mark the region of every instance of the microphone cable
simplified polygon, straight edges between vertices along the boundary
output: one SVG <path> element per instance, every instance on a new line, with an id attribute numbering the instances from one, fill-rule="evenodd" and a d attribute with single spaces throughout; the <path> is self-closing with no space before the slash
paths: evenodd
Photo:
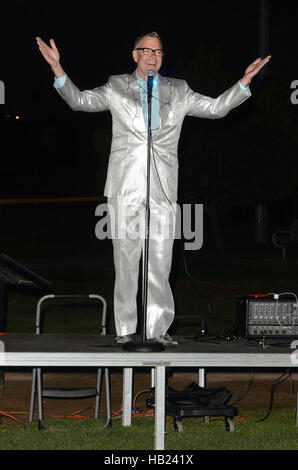
<path id="1" fill-rule="evenodd" d="M 173 204 L 170 200 L 166 193 L 161 180 L 157 166 L 156 161 L 155 151 L 154 149 L 153 140 L 151 140 L 151 150 L 153 158 L 152 158 L 154 165 L 155 170 L 158 180 L 160 187 L 164 196 L 172 208 L 175 215 L 177 215 L 176 210 Z M 138 101 L 133 90 L 130 85 L 131 79 L 131 75 L 128 75 L 128 82 L 126 91 L 130 90 L 132 93 L 136 109 L 135 114 L 132 121 L 132 125 L 135 135 L 141 131 L 137 131 L 134 125 L 134 121 L 137 116 L 138 111 L 138 107 L 137 105 Z M 184 268 L 185 271 L 190 280 L 195 282 L 197 281 L 190 273 L 188 269 L 181 237 L 180 236 L 179 242 Z M 163 101 L 152 94 L 152 99 L 158 100 L 161 105 L 160 111 L 163 106 L 169 105 L 171 108 L 172 89 L 172 85 L 171 80 L 167 79 L 169 83 L 170 89 L 170 94 L 169 101 Z M 158 131 L 160 128 L 160 122 L 158 126 L 150 131 Z M 145 134 L 148 132 L 148 130 L 140 133 Z M 144 90 L 145 94 L 148 94 L 146 89 Z"/>
<path id="2" fill-rule="evenodd" d="M 159 184 L 162 191 L 167 201 L 172 208 L 176 218 L 177 214 L 176 209 L 171 201 L 167 195 L 163 186 L 158 170 L 156 162 L 156 157 L 154 148 L 153 144 L 153 140 L 151 146 L 151 147 L 154 165 L 155 171 L 158 178 Z M 184 268 L 187 275 L 192 281 L 196 282 L 196 279 L 190 274 L 188 269 L 184 251 L 184 249 L 181 236 L 180 238 L 179 236 L 179 244 L 181 252 Z"/>
<path id="3" fill-rule="evenodd" d="M 173 204 L 168 197 L 163 186 L 159 173 L 156 162 L 156 157 L 153 142 L 151 139 L 151 150 L 153 158 L 152 158 L 154 165 L 155 170 L 158 180 L 161 189 L 164 196 L 173 210 L 176 218 L 176 210 Z M 136 129 L 134 125 L 134 122 L 138 114 L 138 100 L 135 95 L 134 91 L 131 87 L 131 79 L 132 73 L 128 77 L 128 81 L 127 85 L 126 92 L 131 91 L 133 97 L 136 110 L 134 116 L 132 120 L 132 125 L 135 134 L 139 133 L 144 134 L 148 132 L 148 130 L 141 132 Z M 179 243 L 184 269 L 187 275 L 191 281 L 195 282 L 197 281 L 190 273 L 187 264 L 181 237 L 179 239 Z M 172 85 L 171 80 L 167 79 L 169 83 L 170 89 L 170 94 L 169 101 L 163 101 L 152 94 L 152 99 L 158 100 L 161 105 L 160 110 L 167 105 L 171 107 L 172 89 Z M 160 129 L 160 125 L 161 121 L 159 121 L 159 126 L 151 130 L 153 131 L 157 131 Z M 148 94 L 146 89 L 144 89 L 145 94 Z"/>

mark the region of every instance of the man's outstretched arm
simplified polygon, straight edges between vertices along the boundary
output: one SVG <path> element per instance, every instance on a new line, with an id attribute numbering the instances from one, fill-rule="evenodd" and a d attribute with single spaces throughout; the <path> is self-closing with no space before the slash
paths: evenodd
<path id="1" fill-rule="evenodd" d="M 50 39 L 50 47 L 38 36 L 36 40 L 41 53 L 50 66 L 55 76 L 55 82 L 54 86 L 60 95 L 74 111 L 97 112 L 104 111 L 109 109 L 109 86 L 107 85 L 90 90 L 79 91 L 79 88 L 74 85 L 63 69 L 60 63 L 60 54 L 53 39 Z"/>
<path id="2" fill-rule="evenodd" d="M 238 106 L 252 95 L 248 88 L 253 78 L 270 60 L 271 56 L 268 56 L 264 59 L 259 58 L 248 66 L 243 77 L 236 84 L 216 98 L 205 96 L 188 89 L 188 92 L 186 93 L 188 106 L 186 114 L 191 116 L 212 119 L 216 119 L 221 118 L 227 115 L 229 111 Z"/>

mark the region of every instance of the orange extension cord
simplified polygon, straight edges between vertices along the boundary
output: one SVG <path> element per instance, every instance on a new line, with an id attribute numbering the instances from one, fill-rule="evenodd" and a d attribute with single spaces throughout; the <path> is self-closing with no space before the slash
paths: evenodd
<path id="1" fill-rule="evenodd" d="M 136 407 L 137 400 L 142 394 L 146 393 L 150 393 L 150 390 L 142 390 L 136 394 L 133 401 L 132 412 L 132 417 L 135 418 L 154 417 L 154 409 L 144 410 Z M 92 419 L 88 416 L 80 415 L 80 413 L 96 408 L 93 406 L 89 406 L 89 407 L 78 410 L 70 414 L 66 415 L 49 414 L 49 416 L 56 418 L 67 419 L 72 419 L 83 420 Z M 0 411 L 0 425 L 2 417 L 6 417 L 11 419 L 19 424 L 24 425 L 25 423 L 17 419 L 13 415 L 23 414 L 28 415 L 28 412 L 18 411 L 9 411 L 11 412 Z M 122 402 L 121 405 L 120 410 L 111 413 L 111 418 L 115 420 L 116 419 L 120 419 L 122 415 Z M 240 415 L 235 416 L 235 420 L 240 421 L 245 421 L 249 418 Z M 99 413 L 103 413 L 101 410 Z"/>
<path id="2" fill-rule="evenodd" d="M 149 393 L 151 390 L 144 390 L 137 393 L 134 398 L 133 402 L 132 417 L 139 417 L 137 418 L 146 417 L 150 417 L 154 416 L 154 409 L 148 410 L 144 410 L 136 407 L 136 403 L 138 398 L 144 393 Z M 82 409 L 76 411 L 70 414 L 66 415 L 49 414 L 49 416 L 56 418 L 69 419 L 85 420 L 90 419 L 90 417 L 79 414 L 86 411 L 96 408 L 93 406 L 89 406 L 89 407 Z M 12 415 L 28 415 L 30 412 L 18 411 L 8 411 L 10 412 L 0 410 L 0 424 L 2 417 L 6 417 L 11 419 L 19 424 L 24 425 L 25 423 L 21 421 Z M 112 419 L 117 419 L 121 418 L 122 414 L 122 402 L 120 410 L 111 413 Z"/>

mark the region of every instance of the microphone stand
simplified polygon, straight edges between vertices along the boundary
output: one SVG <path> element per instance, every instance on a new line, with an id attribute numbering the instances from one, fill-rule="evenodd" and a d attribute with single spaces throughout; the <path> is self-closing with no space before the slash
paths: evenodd
<path id="1" fill-rule="evenodd" d="M 152 109 L 152 95 L 153 79 L 155 75 L 154 71 L 150 70 L 147 73 L 148 80 L 147 84 L 148 114 L 148 122 L 147 145 L 147 186 L 146 195 L 145 218 L 146 225 L 145 226 L 145 239 L 143 257 L 143 272 L 142 295 L 142 327 L 141 342 L 128 342 L 123 345 L 123 350 L 139 352 L 155 352 L 162 351 L 165 349 L 163 344 L 158 342 L 148 342 L 146 339 L 147 313 L 148 289 L 148 273 L 149 251 L 150 227 L 150 173 L 152 137 L 151 121 Z"/>

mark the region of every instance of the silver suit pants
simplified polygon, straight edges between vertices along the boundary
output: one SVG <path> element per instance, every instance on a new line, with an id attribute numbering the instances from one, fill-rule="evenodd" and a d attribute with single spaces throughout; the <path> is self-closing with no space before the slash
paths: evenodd
<path id="1" fill-rule="evenodd" d="M 137 298 L 140 260 L 144 249 L 145 227 L 145 204 L 128 200 L 124 197 L 108 198 L 108 203 L 111 227 L 115 272 L 114 301 L 114 312 L 116 332 L 118 336 L 134 334 L 137 328 Z M 174 319 L 174 301 L 169 282 L 169 277 L 171 269 L 173 244 L 175 236 L 175 206 L 166 201 L 157 203 L 150 201 L 150 229 L 148 263 L 147 319 L 146 328 L 147 340 L 166 333 Z"/>

